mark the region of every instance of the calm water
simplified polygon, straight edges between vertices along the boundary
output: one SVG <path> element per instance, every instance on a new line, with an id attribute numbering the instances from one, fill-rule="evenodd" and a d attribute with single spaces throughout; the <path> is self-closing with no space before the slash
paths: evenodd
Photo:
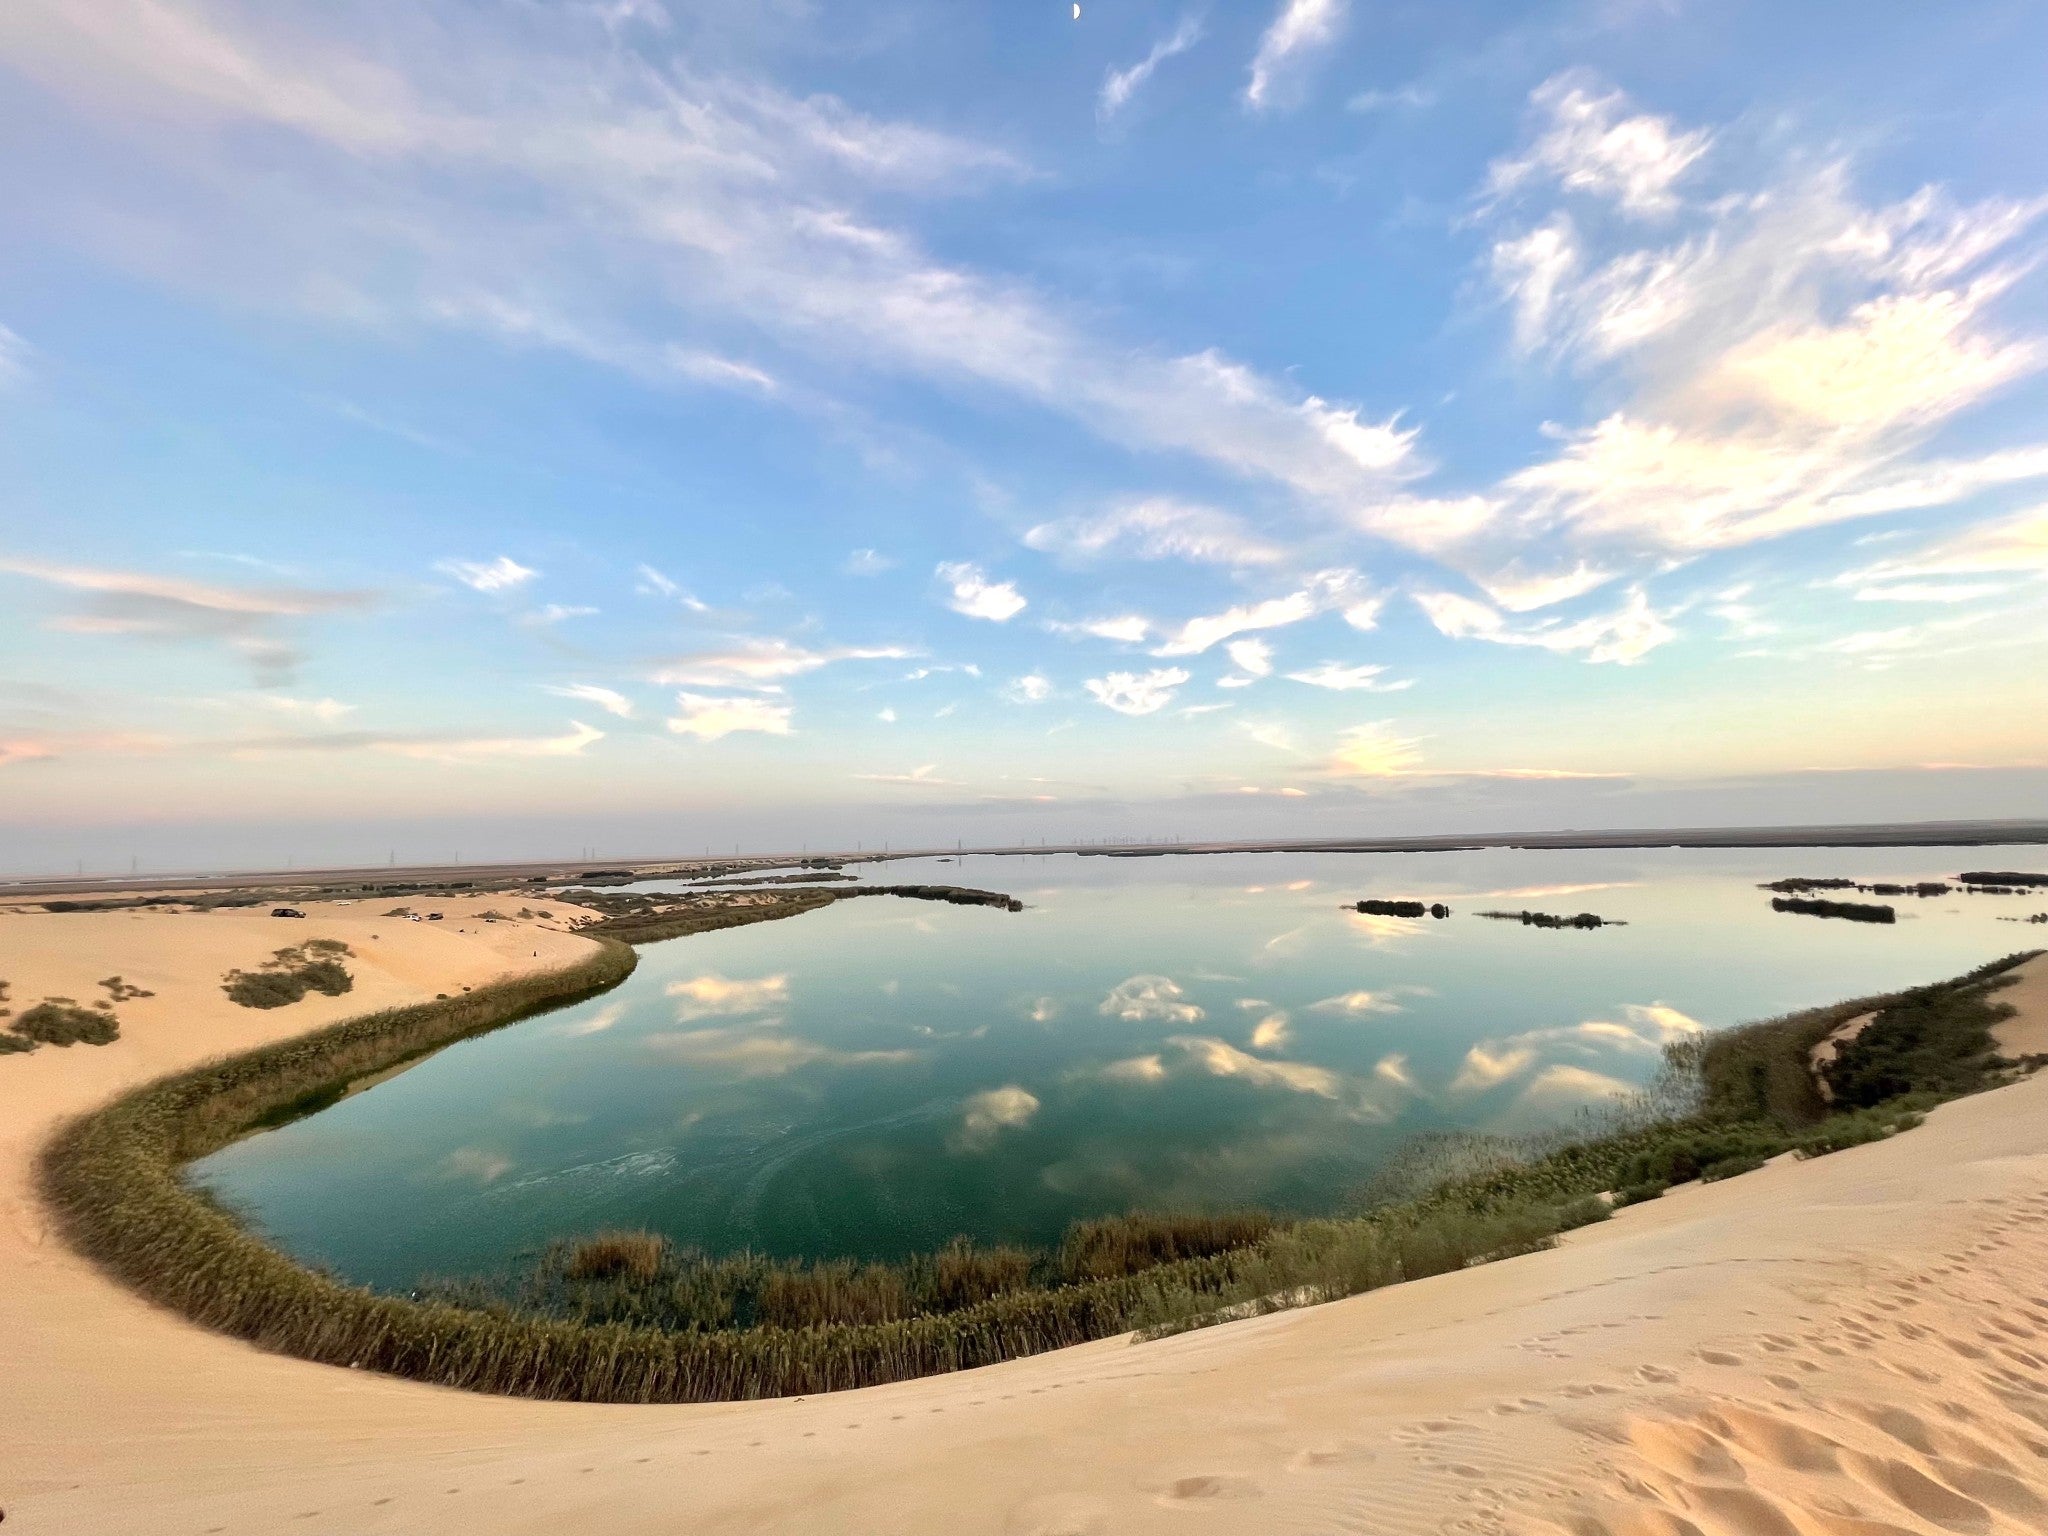
<path id="1" fill-rule="evenodd" d="M 908 860 L 866 871 L 883 882 L 946 881 L 1009 891 L 1031 904 L 1022 914 L 877 897 L 778 922 L 645 947 L 637 974 L 609 995 L 461 1044 L 299 1123 L 243 1141 L 196 1166 L 195 1177 L 294 1253 L 357 1280 L 404 1287 L 423 1275 L 498 1271 L 552 1238 L 608 1226 L 649 1227 L 712 1251 L 749 1247 L 778 1254 L 892 1256 L 966 1233 L 983 1240 L 1050 1241 L 1074 1218 L 1131 1208 L 1255 1203 L 1307 1212 L 1330 1209 L 1413 1133 L 1450 1128 L 1522 1131 L 1555 1123 L 1650 1076 L 1672 1035 L 1950 975 L 2039 940 L 2043 930 L 1996 921 L 2042 905 L 2022 896 L 1903 900 L 1893 928 L 1772 913 L 1756 882 L 1793 874 L 1932 880 L 1966 867 L 2041 868 L 2042 849 L 1727 852 L 1667 851 Z M 1626 919 L 1627 927 L 1555 933 L 1476 918 L 1476 909 L 1521 906 Z M 1446 900 L 1456 913 L 1444 921 L 1367 918 L 1341 908 L 1364 895 Z"/>

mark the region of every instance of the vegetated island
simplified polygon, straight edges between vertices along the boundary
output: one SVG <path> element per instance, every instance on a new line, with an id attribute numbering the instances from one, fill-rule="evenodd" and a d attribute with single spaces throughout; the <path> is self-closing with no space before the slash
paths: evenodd
<path id="1" fill-rule="evenodd" d="M 1493 910 L 1476 913 L 1481 918 L 1506 921 L 1517 921 L 1526 926 L 1548 929 L 1595 929 L 1607 926 L 1627 926 L 1625 920 L 1608 919 L 1592 913 L 1580 913 L 1572 915 L 1553 914 L 1528 910 Z"/>
<path id="2" fill-rule="evenodd" d="M 1450 915 L 1450 909 L 1443 903 L 1427 903 L 1417 900 L 1394 900 L 1369 898 L 1357 901 L 1354 911 L 1361 914 L 1413 918 L 1427 916 L 1442 920 Z"/>
<path id="3" fill-rule="evenodd" d="M 1862 881 L 1838 877 L 1805 878 L 1789 877 L 1763 884 L 1760 888 L 1788 895 L 1806 895 L 1814 892 L 1854 890 L 1864 894 L 1894 897 L 1934 898 L 1958 894 L 2021 894 L 2048 885 L 2048 875 L 1995 871 L 1966 871 L 1957 876 L 1955 882 L 1939 881 L 1902 882 Z"/>
<path id="4" fill-rule="evenodd" d="M 1897 920 L 1896 908 L 1885 904 L 1840 901 L 1822 898 L 1805 898 L 1790 896 L 1772 897 L 1771 907 L 1775 911 L 1878 924 L 1894 924 Z"/>
<path id="5" fill-rule="evenodd" d="M 2005 894 L 2048 887 L 2048 874 L 2007 871 L 1979 871 L 1963 871 L 1957 878 L 1967 887 L 1981 891 Z"/>

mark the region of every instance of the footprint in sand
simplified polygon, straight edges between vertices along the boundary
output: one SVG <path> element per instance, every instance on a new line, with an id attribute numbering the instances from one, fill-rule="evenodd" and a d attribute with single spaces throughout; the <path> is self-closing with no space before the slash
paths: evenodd
<path id="1" fill-rule="evenodd" d="M 1168 1505 L 1197 1504 L 1220 1500 L 1240 1500 L 1260 1497 L 1259 1485 L 1248 1478 L 1218 1475 L 1197 1475 L 1181 1478 L 1167 1485 L 1158 1495 L 1159 1501 Z"/>

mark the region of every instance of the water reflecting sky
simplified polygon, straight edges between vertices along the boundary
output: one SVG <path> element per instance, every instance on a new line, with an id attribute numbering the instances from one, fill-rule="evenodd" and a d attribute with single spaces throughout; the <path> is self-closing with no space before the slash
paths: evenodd
<path id="1" fill-rule="evenodd" d="M 1966 867 L 2042 868 L 2040 849 L 1759 851 L 1484 851 L 1418 855 L 1262 854 L 1132 859 L 1069 857 L 905 861 L 862 870 L 877 882 L 945 881 L 1008 891 L 1030 904 L 1021 914 L 876 896 L 777 922 L 647 946 L 635 976 L 610 994 L 460 1045 L 302 1122 L 243 1141 L 198 1165 L 195 1176 L 294 1253 L 356 1280 L 403 1287 L 424 1274 L 496 1271 L 559 1235 L 643 1225 L 709 1250 L 890 1257 L 965 1233 L 984 1240 L 1052 1241 L 1073 1218 L 1138 1207 L 1258 1204 L 1308 1212 L 1331 1209 L 1409 1135 L 1446 1128 L 1522 1131 L 1553 1124 L 1652 1075 L 1663 1042 L 1679 1034 L 1954 974 L 2038 940 L 2043 930 L 1997 921 L 2042 907 L 2027 897 L 1904 899 L 1890 928 L 1773 913 L 1757 882 L 1791 874 L 1934 880 Z M 1491 906 L 1596 912 L 1629 926 L 1557 933 L 1474 917 Z M 1368 918 L 1343 908 L 1363 895 L 1448 901 L 1448 920 Z"/>

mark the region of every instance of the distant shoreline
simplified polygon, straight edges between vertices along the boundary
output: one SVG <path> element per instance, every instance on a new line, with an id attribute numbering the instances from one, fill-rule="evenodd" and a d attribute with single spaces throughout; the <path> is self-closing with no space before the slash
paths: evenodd
<path id="1" fill-rule="evenodd" d="M 607 859 L 608 870 L 649 871 L 646 877 L 673 876 L 679 867 L 716 865 L 723 873 L 746 868 L 778 868 L 801 863 L 873 863 L 914 858 L 1071 854 L 1092 856 L 1137 857 L 1231 853 L 1396 853 L 1468 851 L 1491 848 L 1542 850 L 1668 848 L 1717 849 L 1939 847 L 2048 844 L 2048 820 L 1907 822 L 1822 825 L 1666 828 L 1301 839 L 987 845 L 829 851 L 816 849 L 709 857 Z M 110 875 L 0 877 L 0 898 L 91 892 L 297 887 L 370 880 L 422 881 L 467 876 L 503 881 L 540 878 L 574 880 L 588 862 L 550 861 Z"/>

